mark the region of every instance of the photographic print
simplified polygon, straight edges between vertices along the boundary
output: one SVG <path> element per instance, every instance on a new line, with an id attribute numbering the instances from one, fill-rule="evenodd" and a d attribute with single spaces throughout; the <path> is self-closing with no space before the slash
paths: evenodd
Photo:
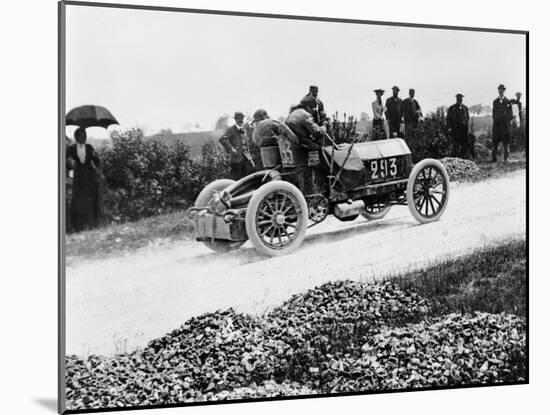
<path id="1" fill-rule="evenodd" d="M 60 2 L 60 326 L 60 412 L 98 411 L 391 392 L 528 383 L 527 325 L 528 31 L 519 31 L 306 17 L 73 2 Z"/>

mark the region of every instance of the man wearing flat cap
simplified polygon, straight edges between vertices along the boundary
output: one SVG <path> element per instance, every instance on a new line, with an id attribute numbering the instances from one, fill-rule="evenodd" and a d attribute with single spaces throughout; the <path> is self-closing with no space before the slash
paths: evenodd
<path id="1" fill-rule="evenodd" d="M 265 110 L 260 109 L 255 112 L 253 117 L 254 121 L 253 124 L 252 143 L 258 147 L 263 147 L 278 146 L 278 137 L 283 136 L 289 138 L 292 142 L 297 142 L 297 138 L 287 125 L 276 120 L 270 118 Z"/>
<path id="2" fill-rule="evenodd" d="M 318 97 L 319 88 L 315 85 L 310 85 L 308 94 L 302 98 L 302 101 L 309 97 L 314 97 L 316 104 L 313 108 L 313 115 L 315 122 L 319 125 L 323 124 L 326 120 L 326 114 L 324 108 L 324 104 Z"/>
<path id="3" fill-rule="evenodd" d="M 403 116 L 405 128 L 405 136 L 409 142 L 413 139 L 414 132 L 418 126 L 419 121 L 422 117 L 421 108 L 418 102 L 415 98 L 415 90 L 411 88 L 409 91 L 409 97 L 403 100 Z"/>
<path id="4" fill-rule="evenodd" d="M 386 101 L 386 111 L 385 113 L 389 128 L 389 132 L 390 138 L 398 137 L 400 132 L 400 127 L 403 117 L 403 102 L 398 96 L 400 89 L 396 86 L 392 86 L 392 97 L 389 97 Z"/>
<path id="5" fill-rule="evenodd" d="M 471 144 L 468 136 L 469 122 L 469 112 L 467 107 L 463 103 L 464 94 L 458 93 L 456 96 L 456 103 L 449 107 L 446 119 L 447 129 L 453 140 L 455 149 L 452 155 L 463 158 L 468 157 L 474 159 L 474 154 L 473 143 Z"/>
<path id="6" fill-rule="evenodd" d="M 255 167 L 248 143 L 248 135 L 245 129 L 244 122 L 244 114 L 241 112 L 235 112 L 234 116 L 235 124 L 227 129 L 219 141 L 229 155 L 230 157 L 230 177 L 234 180 L 238 180 L 254 171 L 254 167 Z"/>
<path id="7" fill-rule="evenodd" d="M 259 109 L 254 113 L 253 120 L 252 144 L 259 149 L 263 147 L 279 147 L 279 140 L 284 139 L 288 140 L 298 145 L 299 140 L 289 127 L 285 124 L 276 120 L 270 119 L 266 111 L 261 109 Z M 260 161 L 261 157 L 261 149 L 260 152 Z M 263 162 L 261 162 L 263 168 Z"/>
<path id="8" fill-rule="evenodd" d="M 497 162 L 498 146 L 502 142 L 504 154 L 504 161 L 506 162 L 509 154 L 510 134 L 510 124 L 513 118 L 512 102 L 508 98 L 504 96 L 505 86 L 501 84 L 497 87 L 499 96 L 493 101 L 493 108 L 492 112 L 493 120 L 492 145 L 493 146 L 492 153 L 492 161 Z"/>

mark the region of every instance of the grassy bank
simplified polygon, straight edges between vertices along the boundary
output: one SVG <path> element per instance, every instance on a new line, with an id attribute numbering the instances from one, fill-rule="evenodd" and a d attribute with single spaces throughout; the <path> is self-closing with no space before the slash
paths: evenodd
<path id="1" fill-rule="evenodd" d="M 107 226 L 93 230 L 70 234 L 66 234 L 66 256 L 69 263 L 76 257 L 85 257 L 92 258 L 119 255 L 147 246 L 158 245 L 190 238 L 193 230 L 192 226 L 184 211 L 155 216 L 128 223 Z"/>
<path id="2" fill-rule="evenodd" d="M 389 278 L 390 281 L 399 285 L 402 289 L 411 290 L 428 299 L 431 303 L 432 315 L 440 315 L 450 313 L 470 313 L 477 311 L 492 313 L 508 313 L 522 316 L 526 316 L 526 302 L 527 298 L 526 287 L 526 259 L 527 249 L 525 240 L 514 240 L 503 244 L 478 251 L 462 258 L 445 261 L 421 270 Z"/>
<path id="3" fill-rule="evenodd" d="M 511 156 L 509 161 L 506 163 L 502 162 L 502 161 L 495 163 L 485 160 L 478 161 L 476 164 L 480 167 L 482 174 L 477 178 L 472 181 L 480 181 L 498 177 L 515 171 L 522 170 L 526 169 L 527 163 L 525 153 L 518 153 Z"/>

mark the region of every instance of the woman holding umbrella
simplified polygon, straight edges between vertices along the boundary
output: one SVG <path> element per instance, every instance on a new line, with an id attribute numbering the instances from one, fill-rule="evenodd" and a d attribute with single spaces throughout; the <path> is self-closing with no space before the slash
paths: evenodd
<path id="1" fill-rule="evenodd" d="M 92 145 L 86 143 L 87 137 L 86 131 L 82 128 L 78 128 L 74 135 L 76 143 L 69 146 L 67 150 L 67 160 L 73 160 L 72 167 L 74 170 L 74 176 L 72 186 L 72 197 L 69 212 L 69 218 L 70 224 L 73 230 L 78 232 L 87 229 L 97 227 L 99 216 L 99 186 L 96 169 L 99 167 L 99 159 Z"/>
<path id="2" fill-rule="evenodd" d="M 87 229 L 97 227 L 100 213 L 99 202 L 99 184 L 96 170 L 99 166 L 99 159 L 92 145 L 86 143 L 87 138 L 86 127 L 98 126 L 105 128 L 112 124 L 119 124 L 108 110 L 100 106 L 86 105 L 71 110 L 66 116 L 66 125 L 75 125 L 79 127 L 74 134 L 76 142 L 68 147 L 66 153 L 67 161 L 73 160 L 74 176 L 72 186 L 72 197 L 69 212 L 69 222 L 72 229 L 77 232 Z"/>

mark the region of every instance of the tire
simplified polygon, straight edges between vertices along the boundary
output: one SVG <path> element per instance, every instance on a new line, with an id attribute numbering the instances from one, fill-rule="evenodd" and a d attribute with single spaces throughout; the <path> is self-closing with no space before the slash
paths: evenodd
<path id="1" fill-rule="evenodd" d="M 199 194 L 194 204 L 195 207 L 201 207 L 206 206 L 215 193 L 225 189 L 236 181 L 229 179 L 220 179 L 208 184 Z M 237 249 L 243 245 L 246 241 L 230 241 L 217 240 L 213 241 L 201 241 L 205 246 L 214 251 L 220 253 L 225 253 Z"/>
<path id="2" fill-rule="evenodd" d="M 365 211 L 367 212 L 362 213 L 362 216 L 368 220 L 377 220 L 381 219 L 386 216 L 389 212 L 391 208 L 391 206 L 385 206 L 381 208 L 379 207 L 375 207 L 373 206 L 370 211 Z"/>
<path id="3" fill-rule="evenodd" d="M 415 165 L 409 177 L 406 190 L 408 207 L 413 217 L 420 223 L 428 223 L 438 220 L 444 212 L 447 206 L 449 199 L 449 176 L 444 166 L 438 161 L 434 159 L 425 159 Z"/>
<path id="4" fill-rule="evenodd" d="M 340 218 L 336 216 L 335 217 L 339 220 L 343 222 L 349 222 L 353 221 L 357 219 L 359 215 L 351 215 L 353 216 L 349 216 Z"/>
<path id="5" fill-rule="evenodd" d="M 304 240 L 306 234 L 308 222 L 308 209 L 306 201 L 303 195 L 297 187 L 287 182 L 277 180 L 264 184 L 253 193 L 248 205 L 245 218 L 246 230 L 249 238 L 256 250 L 260 253 L 267 256 L 279 256 L 288 254 L 296 250 Z"/>

